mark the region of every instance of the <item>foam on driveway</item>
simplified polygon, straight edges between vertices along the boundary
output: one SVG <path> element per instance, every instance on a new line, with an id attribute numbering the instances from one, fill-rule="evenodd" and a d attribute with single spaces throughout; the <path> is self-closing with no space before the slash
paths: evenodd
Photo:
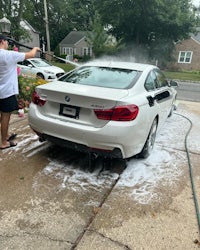
<path id="1" fill-rule="evenodd" d="M 10 249 L 21 250 L 33 249 L 48 250 L 75 249 L 83 250 L 128 249 L 156 249 L 194 249 L 198 246 L 192 242 L 198 237 L 198 228 L 191 190 L 184 142 L 186 134 L 189 128 L 189 122 L 181 116 L 173 115 L 159 132 L 156 141 L 155 147 L 150 158 L 143 160 L 134 158 L 129 161 L 127 167 L 122 173 L 116 169 L 104 169 L 101 162 L 97 162 L 94 171 L 89 171 L 85 167 L 87 160 L 84 155 L 68 151 L 64 151 L 48 143 L 39 143 L 36 135 L 28 128 L 27 119 L 22 119 L 19 124 L 14 122 L 11 127 L 13 131 L 17 132 L 19 143 L 16 147 L 1 152 L 0 157 L 0 212 L 0 250 Z M 193 127 L 188 139 L 188 147 L 191 153 L 191 157 L 194 168 L 195 177 L 199 183 L 200 176 L 199 163 L 200 147 L 199 132 L 200 128 L 199 103 L 180 102 L 177 113 L 187 116 L 193 122 Z M 110 194 L 110 189 L 116 183 Z M 200 190 L 200 183 L 196 185 Z"/>
<path id="2" fill-rule="evenodd" d="M 186 163 L 187 161 L 185 150 L 185 137 L 191 124 L 183 117 L 175 114 L 170 118 L 168 119 L 157 135 L 156 143 L 152 154 L 146 160 L 138 159 L 133 159 L 128 162 L 127 167 L 121 176 L 117 184 L 118 189 L 128 187 L 130 191 L 129 194 L 137 203 L 147 204 L 152 201 L 158 199 L 158 195 L 156 191 L 160 185 L 168 189 L 173 189 L 177 186 L 181 176 L 184 176 L 188 169 L 180 163 Z M 58 179 L 60 183 L 57 188 L 61 190 L 70 188 L 79 192 L 91 188 L 98 189 L 101 185 L 109 186 L 113 179 L 117 179 L 119 174 L 106 171 L 101 171 L 101 168 L 96 168 L 94 172 L 91 173 L 78 168 L 75 166 L 55 161 L 51 159 L 49 163 L 40 174 L 52 176 Z M 181 109 L 176 112 L 189 118 L 195 126 L 200 127 L 200 120 L 198 116 Z M 188 146 L 189 150 L 196 153 L 200 153 L 200 140 L 196 140 L 188 138 Z M 191 133 L 192 138 L 197 138 L 198 134 L 198 130 L 193 129 Z M 40 183 L 39 178 L 36 177 L 34 185 L 35 187 L 37 182 Z"/>

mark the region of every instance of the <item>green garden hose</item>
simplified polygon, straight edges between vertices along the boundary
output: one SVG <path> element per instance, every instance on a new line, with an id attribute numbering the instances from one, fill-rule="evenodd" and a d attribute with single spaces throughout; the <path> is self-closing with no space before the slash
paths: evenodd
<path id="1" fill-rule="evenodd" d="M 195 189 L 195 187 L 193 175 L 192 167 L 189 151 L 187 146 L 187 142 L 188 136 L 192 128 L 192 123 L 190 119 L 183 115 L 177 113 L 173 113 L 180 116 L 186 119 L 190 124 L 190 126 L 185 137 L 185 143 L 184 141 L 185 148 L 187 155 L 189 170 L 191 184 L 193 196 L 197 218 L 199 231 L 200 233 L 200 217 L 199 206 L 197 196 Z"/>

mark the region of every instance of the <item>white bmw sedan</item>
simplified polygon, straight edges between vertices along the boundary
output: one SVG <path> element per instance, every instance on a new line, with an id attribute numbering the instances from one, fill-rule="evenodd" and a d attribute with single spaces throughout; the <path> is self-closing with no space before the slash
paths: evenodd
<path id="1" fill-rule="evenodd" d="M 169 82 L 159 68 L 153 65 L 123 62 L 100 62 L 91 62 L 77 68 L 61 77 L 58 81 L 54 81 L 37 87 L 33 95 L 29 111 L 29 123 L 31 127 L 39 136 L 40 140 L 48 140 L 59 145 L 81 151 L 93 153 L 107 157 L 128 158 L 136 155 L 143 158 L 148 157 L 152 150 L 157 132 L 173 110 L 176 97 L 176 89 L 177 83 L 173 81 Z"/>

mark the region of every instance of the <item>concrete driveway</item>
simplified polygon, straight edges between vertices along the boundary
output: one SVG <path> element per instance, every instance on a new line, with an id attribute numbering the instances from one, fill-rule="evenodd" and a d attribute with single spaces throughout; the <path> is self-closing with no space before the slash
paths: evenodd
<path id="1" fill-rule="evenodd" d="M 190 250 L 199 248 L 199 227 L 196 214 L 191 186 L 188 163 L 184 140 L 190 126 L 189 122 L 185 117 L 190 119 L 193 125 L 187 141 L 197 196 L 200 203 L 200 170 L 199 166 L 200 158 L 200 103 L 180 101 L 176 113 L 168 120 L 158 135 L 153 153 L 147 160 L 132 159 L 126 163 L 118 160 L 108 162 L 98 159 L 93 167 L 89 166 L 87 155 L 60 148 L 46 142 L 40 144 L 37 137 L 29 128 L 27 118 L 20 118 L 13 114 L 11 129 L 18 133 L 18 146 L 11 149 L 0 151 L 0 250 L 66 250 L 70 249 L 87 250 L 115 250 L 129 249 L 136 250 L 181 249 Z"/>

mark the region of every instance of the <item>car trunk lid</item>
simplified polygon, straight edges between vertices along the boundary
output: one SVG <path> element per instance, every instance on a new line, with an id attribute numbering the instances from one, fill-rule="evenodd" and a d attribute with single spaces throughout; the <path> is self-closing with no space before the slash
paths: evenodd
<path id="1" fill-rule="evenodd" d="M 49 83 L 38 87 L 37 91 L 41 98 L 45 99 L 46 103 L 43 107 L 39 107 L 40 111 L 43 115 L 56 118 L 61 120 L 75 123 L 80 124 L 84 124 L 93 126 L 97 127 L 101 127 L 109 121 L 101 120 L 97 119 L 93 109 L 109 109 L 115 107 L 120 100 L 128 95 L 128 90 L 124 89 L 115 89 L 92 86 L 81 85 L 77 86 L 77 84 L 62 82 L 57 82 Z"/>

